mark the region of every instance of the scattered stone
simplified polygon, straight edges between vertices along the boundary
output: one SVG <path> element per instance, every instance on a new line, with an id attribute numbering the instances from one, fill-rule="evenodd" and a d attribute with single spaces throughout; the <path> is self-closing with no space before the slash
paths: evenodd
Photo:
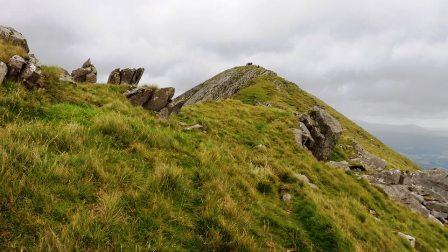
<path id="1" fill-rule="evenodd" d="M 254 104 L 257 106 L 259 106 L 272 107 L 272 104 L 268 102 L 258 102 L 258 101 Z"/>
<path id="2" fill-rule="evenodd" d="M 139 82 L 144 72 L 144 68 L 136 68 L 138 69 L 131 68 L 127 68 L 120 70 L 120 68 L 118 68 L 113 70 L 109 76 L 108 81 L 109 84 L 126 84 L 137 85 Z"/>
<path id="3" fill-rule="evenodd" d="M 174 88 L 170 87 L 166 88 L 162 88 L 155 91 L 151 98 L 152 99 L 149 99 L 147 103 L 143 104 L 144 109 L 152 110 L 157 112 L 164 108 L 165 107 L 171 102 L 171 98 L 174 96 L 175 90 Z"/>
<path id="4" fill-rule="evenodd" d="M 318 186 L 310 182 L 309 178 L 306 175 L 295 173 L 294 176 L 297 180 L 304 184 L 308 185 L 309 186 L 313 189 L 319 189 Z"/>
<path id="5" fill-rule="evenodd" d="M 437 218 L 431 214 L 429 214 L 428 217 L 429 220 L 441 226 L 444 226 L 444 223 L 443 223 Z"/>
<path id="6" fill-rule="evenodd" d="M 71 75 L 74 81 L 80 83 L 84 82 L 95 83 L 97 82 L 97 71 L 95 67 L 91 62 L 89 58 L 87 61 L 83 63 L 82 67 L 74 70 L 72 71 Z"/>
<path id="7" fill-rule="evenodd" d="M 305 147 L 312 152 L 316 159 L 321 160 L 328 160 L 335 145 L 343 130 L 339 122 L 322 108 L 315 106 L 306 114 L 301 115 L 298 120 L 300 133 L 296 131 L 301 137 L 296 136 L 296 140 L 301 139 L 301 145 Z"/>
<path id="8" fill-rule="evenodd" d="M 5 79 L 8 72 L 8 70 L 7 65 L 3 62 L 0 61 L 0 85 L 2 84 Z"/>
<path id="9" fill-rule="evenodd" d="M 397 234 L 402 238 L 406 240 L 413 249 L 415 246 L 416 239 L 413 237 L 409 235 L 399 232 Z"/>
<path id="10" fill-rule="evenodd" d="M 254 64 L 251 62 L 250 62 L 246 64 L 246 66 L 250 66 Z"/>
<path id="11" fill-rule="evenodd" d="M 190 131 L 198 129 L 200 130 L 204 129 L 204 126 L 203 126 L 199 124 L 194 124 L 196 125 L 189 126 L 184 128 L 184 131 Z"/>
<path id="12" fill-rule="evenodd" d="M 288 193 L 284 193 L 283 195 L 282 193 L 282 200 L 287 203 L 289 203 L 292 199 L 292 195 Z"/>
<path id="13" fill-rule="evenodd" d="M 0 38 L 14 45 L 17 45 L 23 48 L 26 52 L 27 53 L 29 53 L 29 48 L 27 42 L 27 41 L 24 36 L 13 28 L 9 27 L 1 26 L 0 24 Z"/>

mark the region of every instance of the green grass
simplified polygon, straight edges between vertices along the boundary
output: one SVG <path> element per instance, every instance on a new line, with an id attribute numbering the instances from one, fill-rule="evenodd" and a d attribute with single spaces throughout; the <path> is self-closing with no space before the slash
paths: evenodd
<path id="1" fill-rule="evenodd" d="M 26 50 L 21 47 L 16 45 L 13 45 L 7 42 L 2 39 L 0 39 L 0 61 L 7 63 L 12 56 L 17 55 L 22 56 L 20 57 L 26 58 L 27 56 Z"/>
<path id="2" fill-rule="evenodd" d="M 110 249 L 139 250 L 233 250 L 254 251 L 274 249 L 282 251 L 288 248 L 296 248 L 302 251 L 403 251 L 411 249 L 395 233 L 399 231 L 415 236 L 417 240 L 416 249 L 421 251 L 448 250 L 448 233 L 445 229 L 394 203 L 365 181 L 316 161 L 310 153 L 296 146 L 291 130 L 295 125 L 293 110 L 305 111 L 313 104 L 321 102 L 290 84 L 282 84 L 281 91 L 276 91 L 274 83 L 279 80 L 261 80 L 254 86 L 242 91 L 236 100 L 209 102 L 185 107 L 181 114 L 164 121 L 157 120 L 154 114 L 131 105 L 121 94 L 129 87 L 125 85 L 80 85 L 76 87 L 48 78 L 48 90 L 26 90 L 18 84 L 9 82 L 0 88 L 0 248 L 26 248 L 30 250 L 103 250 Z M 336 112 L 331 110 L 347 129 L 343 139 L 356 139 L 374 153 L 384 152 L 384 157 L 394 166 L 404 169 L 409 161 L 386 147 Z M 304 174 L 320 188 L 316 191 L 295 179 L 294 173 Z M 244 104 L 261 97 L 277 106 L 272 108 Z M 181 123 L 205 125 L 207 131 L 184 131 Z M 279 188 L 287 188 L 294 197 L 289 204 L 280 199 Z M 348 155 L 345 150 L 336 150 L 334 156 Z M 369 214 L 369 209 L 375 210 L 379 216 L 378 220 Z"/>

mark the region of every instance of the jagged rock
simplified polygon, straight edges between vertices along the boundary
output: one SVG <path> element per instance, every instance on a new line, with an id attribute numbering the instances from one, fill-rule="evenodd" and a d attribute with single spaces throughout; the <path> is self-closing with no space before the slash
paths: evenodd
<path id="1" fill-rule="evenodd" d="M 7 76 L 9 79 L 18 80 L 18 79 L 23 68 L 26 63 L 25 59 L 18 55 L 15 55 L 9 60 L 8 65 L 8 72 Z"/>
<path id="2" fill-rule="evenodd" d="M 299 128 L 295 129 L 293 129 L 293 131 L 295 138 L 296 142 L 300 147 L 304 147 L 308 145 L 312 145 L 314 144 L 314 140 L 310 132 L 307 128 L 304 123 L 300 122 L 299 123 Z"/>
<path id="3" fill-rule="evenodd" d="M 413 237 L 409 235 L 399 232 L 397 233 L 398 235 L 399 236 L 407 241 L 412 248 L 416 247 L 415 246 L 416 239 Z"/>
<path id="4" fill-rule="evenodd" d="M 5 79 L 8 72 L 8 70 L 7 65 L 3 62 L 0 61 L 0 84 L 2 84 Z"/>
<path id="5" fill-rule="evenodd" d="M 138 84 L 144 72 L 144 68 L 139 68 L 135 69 L 131 68 L 127 68 L 120 70 L 120 68 L 118 68 L 113 70 L 109 76 L 108 81 L 109 84 L 125 84 L 123 83 L 134 85 Z"/>
<path id="6" fill-rule="evenodd" d="M 370 153 L 363 148 L 358 144 L 357 145 L 356 143 L 355 148 L 358 154 L 357 157 L 351 159 L 351 163 L 356 163 L 364 165 L 367 168 L 379 170 L 384 170 L 387 165 L 386 161 Z"/>
<path id="7" fill-rule="evenodd" d="M 180 103 L 175 104 L 171 102 L 165 108 L 161 109 L 159 113 L 158 112 L 158 117 L 161 119 L 165 119 L 169 117 L 172 114 L 177 114 L 179 113 L 181 108 L 183 105 L 184 104 Z"/>
<path id="8" fill-rule="evenodd" d="M 174 88 L 170 87 L 166 88 L 162 88 L 155 91 L 151 98 L 147 103 L 143 104 L 143 108 L 155 111 L 159 111 L 165 107 L 171 102 L 171 98 L 174 96 L 175 90 Z"/>
<path id="9" fill-rule="evenodd" d="M 124 95 L 133 105 L 137 106 L 141 106 L 145 109 L 155 111 L 160 119 L 165 119 L 170 115 L 179 113 L 182 104 L 173 104 L 171 99 L 174 94 L 175 89 L 170 87 L 158 89 L 151 87 L 144 86 L 135 88 L 124 93 Z"/>
<path id="10" fill-rule="evenodd" d="M 109 76 L 108 81 L 107 83 L 112 84 L 119 84 L 121 83 L 120 70 L 118 67 L 117 69 L 115 69 L 111 72 Z"/>
<path id="11" fill-rule="evenodd" d="M 174 100 L 174 104 L 181 103 L 185 105 L 190 105 L 199 102 L 229 98 L 242 89 L 251 85 L 252 81 L 257 78 L 263 76 L 277 76 L 274 72 L 265 69 L 261 67 L 253 66 L 245 66 L 241 67 L 236 67 L 225 71 L 215 76 L 181 95 Z"/>
<path id="12" fill-rule="evenodd" d="M 127 91 L 124 95 L 133 105 L 138 106 L 142 106 L 148 102 L 148 101 L 153 95 L 156 89 L 151 87 L 143 86 L 144 87 L 139 87 L 132 90 Z"/>
<path id="13" fill-rule="evenodd" d="M 292 199 L 292 195 L 288 193 L 283 193 L 281 197 L 284 202 L 289 203 Z"/>
<path id="14" fill-rule="evenodd" d="M 69 73 L 68 71 L 62 68 L 60 68 L 61 74 L 60 72 L 59 79 L 59 80 L 64 82 L 68 82 L 72 84 L 76 84 L 73 78 Z"/>
<path id="15" fill-rule="evenodd" d="M 43 86 L 40 82 L 41 76 L 41 72 L 39 68 L 31 62 L 27 62 L 24 67 L 20 75 L 20 78 L 27 87 L 30 88 L 35 87 L 39 88 Z"/>
<path id="16" fill-rule="evenodd" d="M 299 117 L 299 126 L 302 132 L 302 145 L 309 149 L 318 160 L 327 160 L 330 156 L 333 149 L 343 130 L 339 122 L 322 108 L 316 106 L 310 109 L 309 114 L 304 114 Z M 312 137 L 304 137 L 308 135 Z"/>
<path id="17" fill-rule="evenodd" d="M 14 45 L 17 45 L 22 47 L 26 52 L 27 53 L 29 52 L 29 48 L 27 42 L 27 41 L 24 36 L 13 28 L 9 27 L 1 26 L 0 24 L 0 38 Z"/>
<path id="18" fill-rule="evenodd" d="M 448 223 L 448 191 L 447 187 L 448 183 L 448 175 L 446 171 L 439 169 L 433 169 L 431 170 L 418 171 L 412 173 L 395 170 L 375 172 L 365 176 L 371 183 L 380 188 L 392 199 L 408 207 L 413 211 L 418 212 L 429 218 L 436 218 L 443 223 Z"/>
<path id="19" fill-rule="evenodd" d="M 94 65 L 92 64 L 90 59 L 87 60 L 87 61 L 83 63 L 82 67 L 77 69 L 73 70 L 71 74 L 72 77 L 75 82 L 85 82 L 96 83 L 97 79 L 97 71 Z"/>

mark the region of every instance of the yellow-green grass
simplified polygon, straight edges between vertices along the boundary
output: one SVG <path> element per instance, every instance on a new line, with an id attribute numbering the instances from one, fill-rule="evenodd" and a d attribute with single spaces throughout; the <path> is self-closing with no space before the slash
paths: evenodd
<path id="1" fill-rule="evenodd" d="M 296 248 L 302 251 L 403 251 L 412 249 L 396 234 L 397 230 L 417 238 L 416 249 L 421 251 L 448 250 L 448 235 L 445 229 L 394 203 L 366 182 L 351 174 L 329 167 L 318 161 L 307 151 L 296 146 L 291 130 L 296 125 L 291 105 L 300 111 L 306 111 L 311 105 L 314 98 L 296 88 L 288 86 L 291 97 L 286 99 L 270 88 L 266 80 L 259 84 L 268 94 L 270 101 L 278 103 L 278 108 L 255 106 L 236 100 L 209 102 L 185 107 L 180 115 L 160 122 L 152 113 L 131 105 L 121 94 L 129 87 L 124 85 L 97 85 L 89 84 L 74 86 L 50 80 L 47 90 L 25 90 L 18 84 L 9 82 L 0 87 L 0 248 L 23 248 L 45 250 L 104 250 L 108 249 L 139 250 L 243 250 L 253 251 Z M 314 190 L 296 180 L 294 173 L 306 174 L 320 189 Z M 183 131 L 183 123 L 205 125 L 207 131 Z M 293 197 L 290 203 L 282 202 L 279 193 L 279 188 L 288 188 Z M 397 154 L 388 154 L 388 160 L 398 167 L 406 160 Z M 335 114 L 349 131 L 350 122 L 339 114 Z M 365 145 L 360 135 L 366 134 L 345 132 Z M 368 213 L 370 209 L 378 212 L 378 220 Z M 247 102 L 247 89 L 239 98 Z M 369 150 L 376 153 L 375 145 L 369 145 Z"/>
<path id="2" fill-rule="evenodd" d="M 0 61 L 7 63 L 12 56 L 17 55 L 18 55 L 25 58 L 27 57 L 27 52 L 21 47 L 17 45 L 14 45 L 2 39 L 0 39 Z"/>
<path id="3" fill-rule="evenodd" d="M 389 163 L 388 168 L 392 169 L 409 170 L 419 170 L 418 166 L 407 158 L 391 149 L 382 143 L 376 138 L 367 132 L 350 120 L 314 96 L 298 88 L 296 84 L 287 81 L 279 77 L 263 77 L 255 80 L 253 85 L 239 92 L 235 97 L 247 104 L 255 104 L 258 102 L 269 102 L 275 107 L 281 108 L 287 111 L 302 113 L 306 113 L 310 108 L 316 105 L 323 107 L 332 115 L 339 120 L 345 130 L 334 154 L 335 159 L 352 156 L 354 151 L 354 142 L 358 143 L 370 152 L 383 158 Z"/>

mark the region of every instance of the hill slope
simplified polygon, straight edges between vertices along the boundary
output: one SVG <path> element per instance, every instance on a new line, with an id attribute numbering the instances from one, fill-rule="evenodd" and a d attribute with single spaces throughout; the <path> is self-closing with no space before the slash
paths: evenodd
<path id="1" fill-rule="evenodd" d="M 263 76 L 252 79 L 249 86 L 237 92 L 233 99 L 200 103 L 184 107 L 181 113 L 164 121 L 157 120 L 154 114 L 131 105 L 122 95 L 128 86 L 82 84 L 77 87 L 58 81 L 54 68 L 43 68 L 47 90 L 26 90 L 19 83 L 7 82 L 0 87 L 0 247 L 7 248 L 101 249 L 114 248 L 160 250 L 261 250 L 294 248 L 305 251 L 400 251 L 413 249 L 396 232 L 402 232 L 417 237 L 416 249 L 421 251 L 448 250 L 448 234 L 445 229 L 396 204 L 355 174 L 332 168 L 317 160 L 307 151 L 298 147 L 290 130 L 296 125 L 294 112 L 305 112 L 314 104 L 325 106 L 346 128 L 341 141 L 350 144 L 353 139 L 370 151 L 386 159 L 391 167 L 403 169 L 418 169 L 411 162 L 388 148 L 343 116 L 291 83 L 273 75 Z M 184 130 L 185 125 L 202 124 L 206 130 Z M 333 159 L 350 154 L 348 149 L 336 149 Z M 282 201 L 280 192 L 285 189 L 293 196 L 289 202 Z M 313 189 L 297 175 L 305 175 L 319 188 Z M 260 102 L 270 102 L 272 107 L 252 105 Z"/>

